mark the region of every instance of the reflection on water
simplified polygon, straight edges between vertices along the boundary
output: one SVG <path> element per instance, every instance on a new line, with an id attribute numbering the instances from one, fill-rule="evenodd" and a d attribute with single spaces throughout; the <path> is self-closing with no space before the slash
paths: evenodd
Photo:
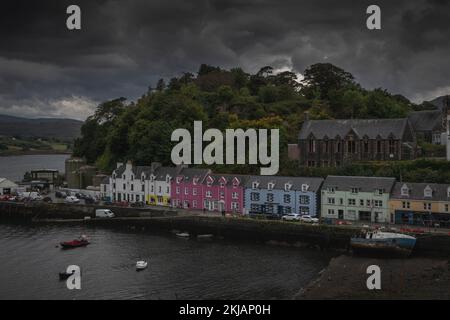
<path id="1" fill-rule="evenodd" d="M 303 286 L 316 277 L 318 272 L 327 264 L 328 258 L 318 251 L 253 244 L 243 244 L 220 241 L 200 241 L 181 239 L 169 234 L 162 235 L 79 226 L 32 226 L 0 225 L 0 299 L 289 299 Z M 79 265 L 82 270 L 82 289 L 78 291 L 68 291 L 64 281 L 60 282 L 57 274 L 70 265 Z M 92 243 L 89 247 L 70 250 L 63 250 L 55 247 L 60 241 L 73 239 L 81 234 L 88 234 Z M 135 262 L 141 259 L 149 260 L 149 267 L 144 271 L 136 273 Z"/>

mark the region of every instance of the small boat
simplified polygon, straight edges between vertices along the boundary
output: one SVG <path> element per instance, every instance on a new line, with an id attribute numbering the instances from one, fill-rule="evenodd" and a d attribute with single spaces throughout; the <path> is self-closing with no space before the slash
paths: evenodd
<path id="1" fill-rule="evenodd" d="M 138 271 L 143 270 L 147 268 L 148 264 L 146 261 L 137 261 L 136 266 L 136 270 Z"/>
<path id="2" fill-rule="evenodd" d="M 183 233 L 177 233 L 176 236 L 183 238 L 189 238 L 190 236 L 190 234 L 186 232 L 181 232 Z"/>
<path id="3" fill-rule="evenodd" d="M 201 235 L 197 235 L 197 239 L 211 239 L 213 238 L 213 234 L 199 234 Z"/>
<path id="4" fill-rule="evenodd" d="M 375 230 L 377 231 L 372 231 L 364 232 L 360 235 L 351 238 L 350 245 L 354 254 L 365 255 L 399 256 L 403 257 L 407 257 L 411 254 L 416 242 L 416 238 L 412 236 L 400 233 L 387 232 Z"/>
<path id="5" fill-rule="evenodd" d="M 82 236 L 77 239 L 70 241 L 65 242 L 61 242 L 60 244 L 63 249 L 68 249 L 72 248 L 83 247 L 89 245 L 90 243 L 87 238 L 86 236 Z"/>

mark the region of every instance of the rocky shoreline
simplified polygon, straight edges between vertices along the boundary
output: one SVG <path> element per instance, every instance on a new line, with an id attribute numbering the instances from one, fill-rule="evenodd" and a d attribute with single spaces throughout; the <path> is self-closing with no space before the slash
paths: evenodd
<path id="1" fill-rule="evenodd" d="M 341 255 L 331 259 L 328 267 L 321 271 L 317 278 L 295 295 L 294 299 L 310 300 L 323 299 L 333 300 L 376 299 L 450 299 L 450 265 L 447 259 L 412 257 L 408 259 L 384 259 L 357 257 L 346 255 Z M 381 270 L 381 290 L 369 290 L 366 285 L 367 278 L 371 275 L 366 273 L 367 267 L 371 265 L 378 265 Z"/>

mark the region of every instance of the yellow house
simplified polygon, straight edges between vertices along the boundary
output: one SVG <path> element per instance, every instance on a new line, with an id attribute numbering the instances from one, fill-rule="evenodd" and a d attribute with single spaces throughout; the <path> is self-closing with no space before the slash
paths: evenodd
<path id="1" fill-rule="evenodd" d="M 390 214 L 390 223 L 429 226 L 433 226 L 438 225 L 442 227 L 450 227 L 450 185 L 444 184 L 421 183 L 396 182 L 393 189 L 389 202 Z"/>

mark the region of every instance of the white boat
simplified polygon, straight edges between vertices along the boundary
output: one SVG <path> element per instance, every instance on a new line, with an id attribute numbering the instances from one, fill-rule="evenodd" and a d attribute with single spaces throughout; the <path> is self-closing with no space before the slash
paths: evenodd
<path id="1" fill-rule="evenodd" d="M 350 243 L 353 252 L 357 254 L 368 254 L 392 255 L 409 256 L 414 248 L 416 242 L 416 238 L 405 234 L 390 232 L 377 231 L 364 232 L 358 236 L 352 237 Z"/>
<path id="2" fill-rule="evenodd" d="M 183 233 L 177 233 L 176 236 L 184 238 L 189 238 L 190 236 L 190 234 L 186 232 L 181 232 Z"/>
<path id="3" fill-rule="evenodd" d="M 199 234 L 201 235 L 197 235 L 197 239 L 209 239 L 213 238 L 213 234 Z"/>
<path id="4" fill-rule="evenodd" d="M 139 270 L 143 270 L 147 268 L 148 264 L 146 261 L 138 261 L 136 264 L 136 269 Z"/>

